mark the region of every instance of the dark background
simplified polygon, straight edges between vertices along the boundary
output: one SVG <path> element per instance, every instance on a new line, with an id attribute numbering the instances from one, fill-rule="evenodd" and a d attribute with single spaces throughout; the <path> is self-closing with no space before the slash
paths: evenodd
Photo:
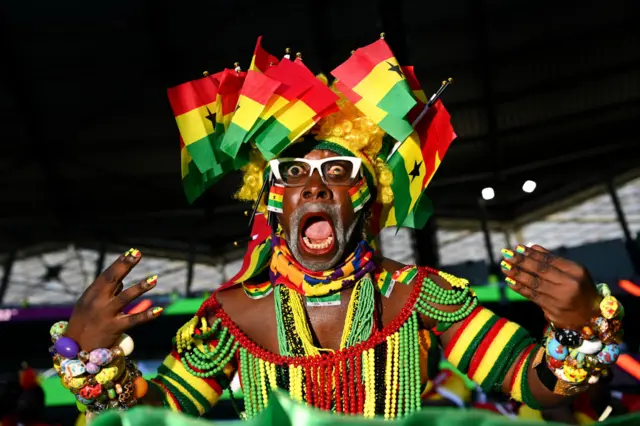
<path id="1" fill-rule="evenodd" d="M 640 156 L 637 126 L 640 115 L 640 34 L 636 2 L 471 0 L 449 1 L 297 1 L 292 3 L 260 1 L 180 1 L 111 0 L 106 2 L 57 1 L 4 1 L 0 6 L 0 248 L 6 266 L 32 246 L 71 244 L 93 248 L 138 246 L 173 258 L 224 255 L 246 232 L 245 206 L 231 199 L 241 177 L 230 176 L 189 207 L 181 189 L 178 133 L 166 96 L 167 88 L 238 63 L 247 68 L 258 35 L 263 35 L 263 46 L 273 54 L 282 55 L 286 46 L 303 53 L 304 62 L 314 71 L 327 73 L 347 58 L 351 50 L 375 41 L 382 30 L 401 63 L 415 65 L 425 92 L 432 93 L 447 76 L 456 80 L 443 97 L 458 135 L 428 191 L 436 206 L 436 220 L 418 235 L 417 246 L 420 263 L 437 265 L 437 249 L 432 241 L 436 222 L 455 220 L 524 223 L 582 190 L 604 183 L 616 186 L 640 175 Z M 14 369 L 24 358 L 37 367 L 49 367 L 45 348 L 49 323 L 32 322 L 16 325 L 0 324 L 4 369 Z M 160 358 L 169 348 L 171 336 L 187 317 L 165 317 L 133 333 L 138 358 Z M 544 322 L 539 309 L 532 304 L 492 305 L 496 312 L 538 331 Z M 480 189 L 490 185 L 503 195 L 479 207 Z M 626 297 L 630 324 L 638 324 L 637 298 Z M 533 178 L 539 186 L 532 195 L 519 190 L 524 180 Z M 639 259 L 627 235 L 628 254 L 637 269 Z M 630 340 L 638 346 L 638 332 L 630 327 Z M 0 282 L 0 300 L 9 280 Z"/>
<path id="2" fill-rule="evenodd" d="M 246 234 L 245 207 L 230 199 L 240 179 L 236 175 L 217 185 L 193 207 L 187 206 L 180 182 L 178 133 L 166 96 L 166 88 L 200 76 L 205 69 L 214 72 L 238 62 L 248 67 L 257 36 L 262 34 L 265 48 L 279 56 L 287 46 L 301 53 L 312 70 L 328 72 L 348 57 L 350 51 L 376 40 L 382 30 L 402 63 L 414 64 L 426 93 L 434 92 L 445 77 L 455 77 L 455 84 L 443 95 L 458 136 L 431 185 L 429 195 L 434 199 L 438 218 L 478 218 L 478 193 L 487 185 L 504 195 L 487 204 L 490 220 L 518 221 L 573 193 L 616 176 L 619 183 L 635 175 L 640 156 L 636 126 L 640 113 L 640 33 L 633 1 L 588 2 L 465 0 L 444 2 L 359 0 L 338 2 L 202 1 L 165 2 L 135 0 L 102 2 L 3 2 L 0 18 L 2 61 L 0 69 L 0 119 L 2 147 L 0 158 L 0 250 L 49 241 L 118 242 L 180 250 L 194 240 L 202 254 L 227 250 L 232 241 Z M 539 186 L 531 196 L 519 190 L 523 181 L 533 177 Z"/>

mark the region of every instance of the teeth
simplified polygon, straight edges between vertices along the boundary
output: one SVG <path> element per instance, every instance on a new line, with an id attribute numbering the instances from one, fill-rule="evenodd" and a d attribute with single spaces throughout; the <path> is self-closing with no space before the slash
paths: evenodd
<path id="1" fill-rule="evenodd" d="M 305 236 L 303 240 L 306 246 L 312 249 L 320 250 L 321 249 L 325 249 L 329 247 L 333 241 L 333 236 L 329 236 L 327 239 L 322 242 L 318 243 L 313 243 L 309 238 Z"/>

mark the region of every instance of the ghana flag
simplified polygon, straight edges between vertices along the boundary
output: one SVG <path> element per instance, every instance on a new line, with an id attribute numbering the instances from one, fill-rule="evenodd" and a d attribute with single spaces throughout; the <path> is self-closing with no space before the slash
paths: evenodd
<path id="1" fill-rule="evenodd" d="M 335 87 L 353 104 L 365 115 L 375 122 L 388 134 L 397 140 L 403 140 L 414 131 L 411 124 L 405 119 L 391 115 L 377 106 L 369 102 L 353 91 L 340 80 L 335 82 Z"/>
<path id="2" fill-rule="evenodd" d="M 415 130 L 399 147 L 388 160 L 388 164 L 393 174 L 392 188 L 394 193 L 393 211 L 388 216 L 394 216 L 398 226 L 404 226 L 406 220 L 422 223 L 421 213 L 416 211 L 416 207 L 427 207 L 422 203 L 418 203 L 421 199 L 425 190 L 439 166 L 450 144 L 456 136 L 450 121 L 450 116 L 439 99 L 429 109 L 426 115 L 417 125 Z M 410 216 L 411 212 L 415 216 Z"/>
<path id="3" fill-rule="evenodd" d="M 289 71 L 290 77 L 304 81 L 309 84 L 309 88 L 298 97 L 270 117 L 268 122 L 256 133 L 255 138 L 256 145 L 267 161 L 275 157 L 288 145 L 307 131 L 321 118 L 334 111 L 338 96 L 311 73 L 303 64 L 299 63 L 292 66 Z"/>
<path id="4" fill-rule="evenodd" d="M 259 36 L 256 45 L 252 59 L 249 69 L 251 71 L 256 71 L 261 73 L 265 73 L 270 67 L 278 64 L 279 62 L 278 58 L 270 54 L 263 49 L 261 45 L 262 36 Z"/>
<path id="5" fill-rule="evenodd" d="M 377 107 L 385 113 L 383 119 L 388 114 L 402 120 L 416 104 L 414 97 L 400 66 L 384 39 L 381 39 L 365 47 L 356 50 L 347 61 L 332 71 L 332 75 L 359 96 L 363 98 L 367 103 Z M 409 134 L 403 134 L 394 129 L 389 131 L 378 116 L 378 125 L 398 140 L 403 141 Z"/>
<path id="6" fill-rule="evenodd" d="M 213 147 L 217 162 L 217 168 L 223 173 L 238 169 L 248 161 L 248 147 L 232 157 L 222 150 L 222 145 L 225 134 L 229 128 L 235 112 L 243 85 L 247 74 L 246 72 L 237 72 L 231 69 L 224 69 L 224 71 L 213 76 L 218 79 L 218 106 L 215 117 L 216 123 L 216 130 L 213 142 Z"/>
<path id="7" fill-rule="evenodd" d="M 167 90 L 169 99 L 181 137 L 181 146 L 185 145 L 186 151 L 196 167 L 203 173 L 214 168 L 216 160 L 212 145 L 213 135 L 216 130 L 216 114 L 219 104 L 217 81 L 209 76 L 200 79 L 188 82 Z"/>
<path id="8" fill-rule="evenodd" d="M 229 126 L 224 134 L 221 144 L 221 150 L 232 158 L 236 158 L 245 137 L 259 118 L 269 100 L 281 83 L 270 78 L 265 75 L 258 72 L 249 70 L 242 86 L 234 113 L 231 119 Z"/>
<path id="9" fill-rule="evenodd" d="M 406 78 L 409 86 L 415 99 L 417 100 L 417 104 L 410 111 L 407 116 L 408 119 L 412 124 L 419 115 L 427 104 L 428 100 L 415 74 L 415 70 L 413 66 L 403 66 L 402 71 Z"/>
<path id="10" fill-rule="evenodd" d="M 180 138 L 181 158 L 181 167 L 182 181 L 185 194 L 189 203 L 193 203 L 201 194 L 217 181 L 217 176 L 214 176 L 213 169 L 203 172 L 196 166 L 181 136 Z"/>
<path id="11" fill-rule="evenodd" d="M 277 66 L 270 67 L 264 74 L 272 79 L 281 83 L 261 113 L 257 122 L 246 136 L 244 142 L 253 139 L 255 135 L 265 124 L 269 123 L 274 114 L 279 111 L 311 87 L 311 82 L 301 76 L 300 70 L 295 69 L 296 65 L 291 61 L 287 59 L 283 59 Z"/>

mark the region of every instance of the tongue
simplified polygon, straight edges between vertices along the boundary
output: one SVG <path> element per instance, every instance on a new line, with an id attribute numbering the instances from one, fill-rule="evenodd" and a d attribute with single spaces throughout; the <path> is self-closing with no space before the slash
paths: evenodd
<path id="1" fill-rule="evenodd" d="M 332 229 L 329 221 L 325 220 L 320 220 L 313 223 L 306 228 L 305 232 L 305 236 L 312 240 L 325 240 L 333 234 Z"/>

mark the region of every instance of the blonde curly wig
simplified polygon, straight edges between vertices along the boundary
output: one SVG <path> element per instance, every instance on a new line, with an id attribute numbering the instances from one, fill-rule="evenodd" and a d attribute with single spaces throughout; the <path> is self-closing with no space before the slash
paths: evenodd
<path id="1" fill-rule="evenodd" d="M 377 124 L 358 110 L 355 106 L 341 95 L 338 104 L 340 110 L 322 119 L 311 131 L 317 140 L 323 140 L 335 143 L 347 149 L 363 160 L 363 165 L 368 168 L 375 182 L 377 194 L 377 201 L 383 204 L 391 204 L 393 200 L 393 193 L 391 187 L 393 177 L 384 160 L 377 157 L 383 145 L 385 133 Z M 235 196 L 238 200 L 255 203 L 257 199 L 263 183 L 263 174 L 267 163 L 256 149 L 250 156 L 250 161 L 243 169 L 243 184 Z M 258 211 L 262 212 L 266 211 L 266 205 L 263 201 L 258 207 Z"/>

